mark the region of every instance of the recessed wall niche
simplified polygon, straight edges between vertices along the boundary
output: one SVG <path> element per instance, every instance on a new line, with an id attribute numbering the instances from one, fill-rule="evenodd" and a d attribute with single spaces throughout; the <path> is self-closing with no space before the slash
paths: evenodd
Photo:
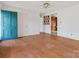
<path id="1" fill-rule="evenodd" d="M 49 25 L 50 23 L 50 19 L 49 14 L 48 16 L 44 16 L 43 19 L 43 24 L 45 25 Z"/>

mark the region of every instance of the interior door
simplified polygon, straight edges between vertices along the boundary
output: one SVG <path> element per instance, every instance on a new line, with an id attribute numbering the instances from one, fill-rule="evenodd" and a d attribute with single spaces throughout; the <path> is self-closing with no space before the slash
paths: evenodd
<path id="1" fill-rule="evenodd" d="M 17 13 L 9 11 L 2 10 L 1 12 L 2 16 L 1 14 L 2 17 L 1 21 L 2 19 L 2 40 L 12 39 L 17 38 Z"/>

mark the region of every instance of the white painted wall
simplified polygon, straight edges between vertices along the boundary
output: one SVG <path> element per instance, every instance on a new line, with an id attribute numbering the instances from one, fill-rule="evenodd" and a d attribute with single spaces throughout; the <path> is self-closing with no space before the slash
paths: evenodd
<path id="1" fill-rule="evenodd" d="M 39 13 L 34 11 L 30 11 L 26 14 L 28 14 L 26 18 L 26 15 L 22 17 L 26 20 L 23 21 L 23 26 L 24 30 L 23 31 L 24 35 L 30 35 L 39 34 L 40 30 L 40 20 Z"/>
<path id="2" fill-rule="evenodd" d="M 58 26 L 59 30 L 58 31 L 58 35 L 64 36 L 70 38 L 74 39 L 78 39 L 79 41 L 79 25 L 78 27 L 79 23 L 79 5 L 76 5 L 68 8 L 62 9 L 64 10 L 59 10 L 58 13 Z"/>
<path id="3" fill-rule="evenodd" d="M 43 32 L 43 18 L 41 16 L 40 21 L 40 32 Z"/>
<path id="4" fill-rule="evenodd" d="M 44 32 L 47 33 L 51 34 L 51 26 L 49 25 L 44 25 Z"/>
<path id="5" fill-rule="evenodd" d="M 79 40 L 79 25 L 78 27 L 79 23 L 79 5 L 77 5 L 79 4 L 75 5 L 61 9 L 54 12 L 52 11 L 51 13 L 47 13 L 46 15 L 50 15 L 51 17 L 51 14 L 57 13 L 58 21 L 58 35 L 60 36 L 64 36 L 65 37 L 74 39 Z M 46 32 L 50 33 L 52 31 L 48 29 L 50 29 L 50 27 L 51 23 L 50 25 L 45 27 L 45 32 L 48 33 Z"/>

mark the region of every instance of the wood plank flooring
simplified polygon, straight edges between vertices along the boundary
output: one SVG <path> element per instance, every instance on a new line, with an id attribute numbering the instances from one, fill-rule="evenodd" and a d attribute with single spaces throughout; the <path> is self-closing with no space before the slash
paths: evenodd
<path id="1" fill-rule="evenodd" d="M 79 41 L 66 38 L 52 35 L 46 34 L 38 34 L 40 35 L 36 35 L 28 36 L 14 40 L 12 40 L 4 41 L 0 42 L 0 57 L 15 58 L 60 58 L 61 56 L 61 58 L 65 57 L 65 58 L 69 57 L 74 58 L 72 57 L 77 57 L 75 58 L 79 57 Z"/>

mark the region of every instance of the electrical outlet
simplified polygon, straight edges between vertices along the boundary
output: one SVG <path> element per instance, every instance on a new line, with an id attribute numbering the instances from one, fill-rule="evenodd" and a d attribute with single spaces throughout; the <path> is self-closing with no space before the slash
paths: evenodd
<path id="1" fill-rule="evenodd" d="M 61 24 L 61 21 L 60 22 Z"/>
<path id="2" fill-rule="evenodd" d="M 69 34 L 72 36 L 74 34 Z"/>

